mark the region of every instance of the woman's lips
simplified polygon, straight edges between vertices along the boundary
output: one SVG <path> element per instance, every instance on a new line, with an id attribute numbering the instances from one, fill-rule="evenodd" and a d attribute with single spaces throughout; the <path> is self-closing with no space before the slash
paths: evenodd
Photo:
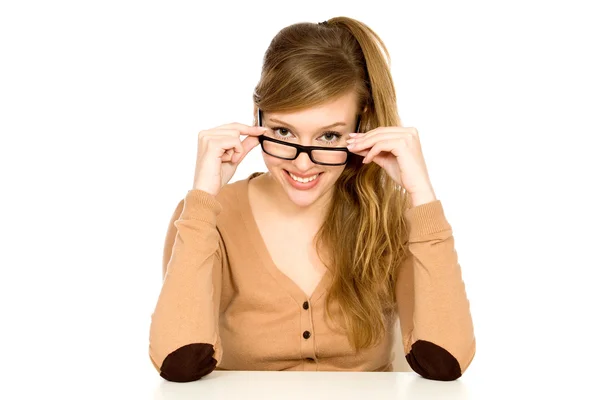
<path id="1" fill-rule="evenodd" d="M 292 187 L 293 187 L 299 190 L 307 190 L 311 189 L 317 185 L 319 183 L 322 173 L 318 173 L 320 174 L 315 179 L 311 181 L 306 183 L 295 181 L 291 176 L 287 170 L 283 170 L 285 171 L 286 178 Z"/>

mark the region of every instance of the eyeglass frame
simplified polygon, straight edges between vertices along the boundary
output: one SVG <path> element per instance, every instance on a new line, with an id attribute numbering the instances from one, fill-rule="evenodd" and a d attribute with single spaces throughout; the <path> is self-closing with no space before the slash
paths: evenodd
<path id="1" fill-rule="evenodd" d="M 283 141 L 268 137 L 263 135 L 257 136 L 262 149 L 265 153 L 277 158 L 287 160 L 295 160 L 302 152 L 307 153 L 312 162 L 319 165 L 336 166 L 346 165 L 350 157 L 349 156 L 354 154 L 345 147 L 334 148 L 318 146 L 305 146 L 298 144 Z M 347 152 L 346 161 L 342 163 L 323 163 L 315 161 L 312 154 L 312 150 L 341 151 Z M 296 155 L 292 158 L 287 158 L 274 155 L 267 152 L 262 144 L 265 140 L 292 147 L 296 149 Z M 262 128 L 262 110 L 258 108 L 258 126 Z M 355 131 L 358 132 L 361 120 L 361 116 L 359 114 Z"/>

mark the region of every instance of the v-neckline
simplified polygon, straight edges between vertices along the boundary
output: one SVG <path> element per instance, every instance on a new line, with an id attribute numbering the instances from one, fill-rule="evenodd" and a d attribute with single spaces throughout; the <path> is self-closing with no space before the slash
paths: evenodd
<path id="1" fill-rule="evenodd" d="M 295 299 L 298 305 L 302 305 L 308 299 L 312 304 L 324 295 L 331 280 L 331 273 L 327 268 L 310 297 L 307 298 L 307 294 L 289 277 L 278 268 L 269 252 L 263 237 L 261 234 L 250 204 L 249 193 L 249 181 L 255 177 L 262 174 L 253 173 L 241 182 L 237 195 L 241 213 L 242 219 L 249 234 L 248 236 L 252 243 L 254 248 L 262 262 L 262 264 L 279 284 Z"/>

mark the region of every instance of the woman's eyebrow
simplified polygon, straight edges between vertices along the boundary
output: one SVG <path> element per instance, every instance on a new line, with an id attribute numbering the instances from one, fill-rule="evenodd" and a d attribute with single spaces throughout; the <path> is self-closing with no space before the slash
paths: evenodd
<path id="1" fill-rule="evenodd" d="M 344 126 L 348 125 L 344 122 L 335 122 L 335 123 L 319 128 L 320 129 L 327 129 L 332 128 L 338 126 Z M 296 130 L 297 129 L 290 124 L 283 121 L 278 120 L 273 118 L 269 118 L 270 121 L 273 122 L 288 126 L 294 130 Z"/>

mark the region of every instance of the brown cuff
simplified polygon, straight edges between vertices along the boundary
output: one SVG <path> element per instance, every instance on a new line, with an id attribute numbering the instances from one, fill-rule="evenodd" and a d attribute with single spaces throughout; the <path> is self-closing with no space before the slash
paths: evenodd
<path id="1" fill-rule="evenodd" d="M 433 380 L 450 381 L 459 378 L 462 374 L 459 363 L 453 355 L 443 348 L 431 342 L 422 340 L 418 340 L 413 344 L 410 352 L 406 357 L 408 363 L 413 370 L 425 378 Z"/>
<path id="2" fill-rule="evenodd" d="M 169 381 L 178 382 L 188 382 L 197 380 L 213 371 L 215 369 L 217 362 L 213 357 L 214 353 L 214 346 L 204 343 L 193 343 L 181 347 L 169 354 L 165 359 L 161 367 L 161 371 L 160 376 Z"/>

